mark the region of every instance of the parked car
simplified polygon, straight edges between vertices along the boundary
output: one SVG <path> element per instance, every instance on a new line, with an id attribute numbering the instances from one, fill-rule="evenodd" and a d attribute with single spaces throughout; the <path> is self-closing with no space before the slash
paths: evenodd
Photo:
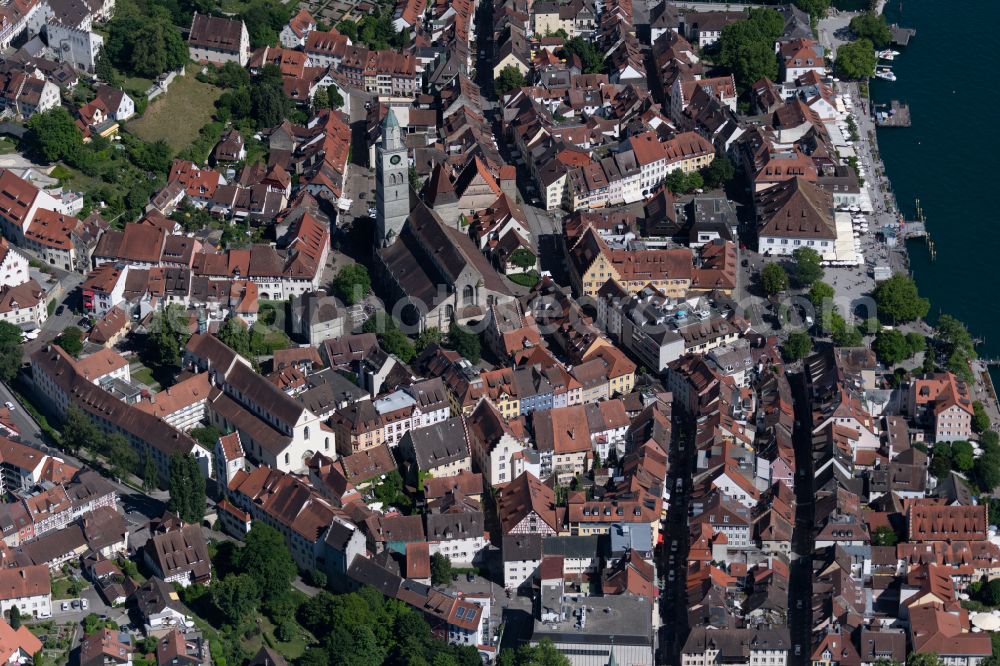
<path id="1" fill-rule="evenodd" d="M 474 582 L 475 580 L 475 574 L 472 572 L 467 572 L 466 576 L 466 580 L 469 582 Z"/>
<path id="2" fill-rule="evenodd" d="M 65 601 L 61 603 L 61 609 L 62 611 L 66 611 L 68 610 L 70 605 L 68 602 Z"/>
<path id="3" fill-rule="evenodd" d="M 14 403 L 10 401 L 7 401 L 4 403 L 6 408 L 11 411 L 15 411 L 15 407 Z"/>
<path id="4" fill-rule="evenodd" d="M 87 610 L 88 608 L 88 600 L 84 598 L 82 599 L 81 600 L 81 605 L 83 610 Z"/>

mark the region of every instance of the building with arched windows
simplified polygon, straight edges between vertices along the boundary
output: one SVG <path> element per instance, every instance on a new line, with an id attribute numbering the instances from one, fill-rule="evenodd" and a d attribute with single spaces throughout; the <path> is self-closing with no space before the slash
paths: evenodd
<path id="1" fill-rule="evenodd" d="M 198 333 L 191 337 L 184 352 L 183 365 L 195 373 L 208 373 L 210 387 L 206 410 L 209 422 L 224 432 L 238 432 L 241 445 L 250 460 L 287 472 L 301 472 L 306 470 L 306 463 L 317 451 L 335 455 L 334 432 L 322 423 L 322 419 L 302 402 L 290 396 L 255 371 L 249 362 L 211 334 Z"/>
<path id="2" fill-rule="evenodd" d="M 387 246 L 376 251 L 377 285 L 388 305 L 393 306 L 392 313 L 405 324 L 422 330 L 429 327 L 438 327 L 445 331 L 453 319 L 462 322 L 483 318 L 490 304 L 511 302 L 514 297 L 505 278 L 497 272 L 467 234 L 444 224 L 436 212 L 419 200 L 414 200 L 412 208 L 399 236 Z"/>

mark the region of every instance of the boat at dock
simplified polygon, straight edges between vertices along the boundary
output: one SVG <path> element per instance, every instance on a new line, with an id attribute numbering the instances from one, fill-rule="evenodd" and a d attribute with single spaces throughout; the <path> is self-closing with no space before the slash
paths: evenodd
<path id="1" fill-rule="evenodd" d="M 887 49 L 876 53 L 878 58 L 884 60 L 892 61 L 895 57 L 900 55 L 900 51 L 890 50 L 892 49 Z"/>
<path id="2" fill-rule="evenodd" d="M 897 79 L 896 75 L 892 71 L 888 69 L 880 69 L 875 72 L 875 76 L 880 79 L 892 82 L 896 81 Z"/>

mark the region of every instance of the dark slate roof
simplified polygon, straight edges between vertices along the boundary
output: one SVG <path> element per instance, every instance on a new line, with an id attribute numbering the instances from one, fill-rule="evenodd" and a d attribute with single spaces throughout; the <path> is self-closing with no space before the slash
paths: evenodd
<path id="1" fill-rule="evenodd" d="M 431 469 L 467 458 L 470 454 L 467 430 L 464 416 L 458 416 L 439 423 L 410 431 L 404 436 L 409 440 L 408 444 L 412 449 L 418 468 L 423 471 Z"/>

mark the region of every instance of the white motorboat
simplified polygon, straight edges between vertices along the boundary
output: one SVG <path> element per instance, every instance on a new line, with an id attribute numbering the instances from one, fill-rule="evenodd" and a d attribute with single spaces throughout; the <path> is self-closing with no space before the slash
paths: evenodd
<path id="1" fill-rule="evenodd" d="M 877 56 L 879 59 L 892 61 L 899 53 L 898 51 L 888 50 L 889 49 L 877 52 Z"/>
<path id="2" fill-rule="evenodd" d="M 896 81 L 897 79 L 896 75 L 890 70 L 880 70 L 875 73 L 875 77 L 892 82 Z"/>

